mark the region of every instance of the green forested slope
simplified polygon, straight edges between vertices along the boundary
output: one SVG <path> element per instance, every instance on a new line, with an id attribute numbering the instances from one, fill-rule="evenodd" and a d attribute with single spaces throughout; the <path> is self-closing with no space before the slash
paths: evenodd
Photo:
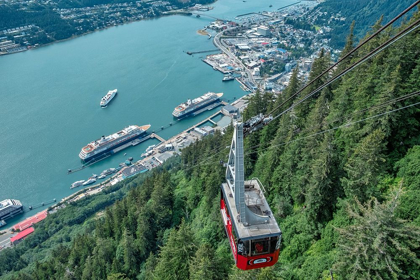
<path id="1" fill-rule="evenodd" d="M 62 234 L 62 229 L 51 230 L 61 226 L 58 213 L 41 222 L 35 233 L 13 251 L 9 249 L 0 252 L 0 271 L 5 279 L 267 279 L 331 279 L 331 272 L 335 279 L 420 279 L 420 116 L 419 105 L 395 111 L 420 101 L 419 95 L 407 95 L 420 90 L 420 34 L 417 30 L 345 76 L 340 80 L 246 139 L 245 148 L 247 177 L 259 177 L 266 187 L 268 199 L 283 232 L 279 262 L 272 268 L 244 272 L 235 268 L 222 224 L 219 209 L 219 185 L 224 179 L 224 168 L 219 162 L 226 159 L 228 146 L 231 140 L 232 130 L 209 137 L 184 150 L 177 164 L 153 172 L 145 180 L 129 182 L 132 189 L 125 198 L 112 196 L 121 199 L 102 214 L 88 219 L 89 211 L 75 221 L 83 227 L 63 241 L 64 245 L 51 241 Z M 275 102 L 270 94 L 255 94 L 244 116 L 245 120 L 258 113 L 270 111 L 296 92 L 302 85 L 295 72 L 286 91 Z M 391 30 L 370 42 L 346 63 L 354 62 L 397 31 Z M 330 64 L 329 54 L 322 52 L 313 66 L 311 77 L 315 77 Z M 306 94 L 303 93 L 286 104 L 296 103 Z M 320 85 L 320 81 L 306 89 L 307 93 Z M 20 255 L 29 245 L 33 253 Z M 346 50 L 350 49 L 352 42 L 348 42 Z"/>
<path id="2" fill-rule="evenodd" d="M 350 26 L 353 21 L 355 22 L 355 35 L 359 40 L 368 31 L 381 16 L 384 16 L 384 23 L 389 21 L 403 11 L 415 1 L 407 0 L 401 0 L 397 1 L 389 0 L 354 0 L 350 1 L 340 0 L 326 0 L 320 4 L 318 8 L 327 14 L 318 17 L 316 23 L 323 25 L 328 25 L 334 29 L 331 36 L 333 46 L 340 47 L 344 46 L 345 40 L 343 34 L 347 34 Z M 402 23 L 401 19 L 398 23 Z"/>

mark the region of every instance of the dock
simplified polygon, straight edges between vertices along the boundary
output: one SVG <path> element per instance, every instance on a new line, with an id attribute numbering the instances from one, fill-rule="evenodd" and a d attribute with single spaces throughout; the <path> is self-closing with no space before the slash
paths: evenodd
<path id="1" fill-rule="evenodd" d="M 204 53 L 215 52 L 220 52 L 220 50 L 218 49 L 213 49 L 215 50 L 210 50 L 196 51 L 192 52 L 194 51 L 187 51 L 186 53 L 189 55 Z"/>
<path id="2" fill-rule="evenodd" d="M 198 127 L 203 124 L 209 121 L 213 123 L 215 122 L 210 119 L 212 119 L 219 115 L 219 114 L 223 114 L 221 113 L 223 112 L 219 111 L 205 119 L 198 123 L 192 126 L 180 133 L 178 135 L 183 133 L 187 133 L 193 130 L 194 130 L 194 128 Z"/>
<path id="3" fill-rule="evenodd" d="M 301 1 L 298 1 L 298 2 L 287 5 L 280 8 L 277 9 L 280 10 L 281 10 L 291 6 L 299 4 Z"/>
<path id="4" fill-rule="evenodd" d="M 92 165 L 109 157 L 112 154 L 107 154 L 107 155 L 98 159 L 88 163 L 89 164 L 83 164 L 83 165 L 76 168 L 70 169 L 69 168 L 67 174 L 71 174 L 81 170 Z"/>
<path id="5" fill-rule="evenodd" d="M 150 138 L 154 138 L 160 141 L 161 142 L 165 142 L 166 140 L 155 133 L 152 133 L 150 136 Z"/>
<path id="6" fill-rule="evenodd" d="M 79 171 L 94 164 L 107 158 L 112 155 L 132 146 L 135 146 L 146 141 L 150 139 L 156 139 L 162 143 L 168 142 L 164 138 L 160 136 L 154 131 L 152 133 L 144 137 L 135 139 L 131 141 L 112 150 L 103 156 L 97 159 L 72 169 L 68 169 L 67 174 L 71 174 Z M 192 115 L 195 116 L 206 111 L 211 110 L 219 106 L 224 106 L 228 104 L 228 102 L 220 100 L 218 103 L 214 103 L 199 110 L 193 113 Z M 200 125 L 208 121 L 216 126 L 216 121 L 210 120 L 222 112 L 219 111 L 206 119 L 192 127 L 183 132 L 188 132 Z M 167 127 L 163 126 L 157 131 L 161 131 L 168 127 L 173 125 L 172 121 Z M 181 120 L 176 120 L 175 123 L 180 121 Z"/>
<path id="7" fill-rule="evenodd" d="M 116 153 L 131 146 L 137 145 L 153 137 L 150 136 L 152 135 L 147 135 L 146 137 L 138 138 L 125 144 L 118 147 L 112 150 L 111 153 L 112 154 Z M 141 140 L 139 141 L 138 141 L 135 140 Z M 134 141 L 137 141 L 135 142 L 134 144 Z"/>

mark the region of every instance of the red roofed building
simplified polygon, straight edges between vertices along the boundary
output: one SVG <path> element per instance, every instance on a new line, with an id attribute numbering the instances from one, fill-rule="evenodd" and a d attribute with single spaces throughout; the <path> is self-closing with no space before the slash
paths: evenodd
<path id="1" fill-rule="evenodd" d="M 22 231 L 41 221 L 46 218 L 47 214 L 47 210 L 43 210 L 45 211 L 40 212 L 29 218 L 28 218 L 22 222 L 19 223 L 14 226 L 13 225 L 13 230 L 16 231 Z"/>
<path id="2" fill-rule="evenodd" d="M 31 228 L 28 228 L 19 233 L 15 236 L 11 237 L 10 240 L 13 245 L 15 245 L 24 239 L 29 235 L 34 232 L 34 228 L 33 227 L 29 227 Z"/>

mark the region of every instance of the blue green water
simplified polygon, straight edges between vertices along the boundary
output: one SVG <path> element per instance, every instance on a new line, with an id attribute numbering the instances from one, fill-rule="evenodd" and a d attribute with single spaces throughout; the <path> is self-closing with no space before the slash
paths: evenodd
<path id="1" fill-rule="evenodd" d="M 174 107 L 188 98 L 194 98 L 209 91 L 224 92 L 224 99 L 232 100 L 245 95 L 237 82 L 222 83 L 222 75 L 201 61 L 205 54 L 189 56 L 183 52 L 214 49 L 213 42 L 206 37 L 198 35 L 197 31 L 210 23 L 212 19 L 203 17 L 171 16 L 157 19 L 132 23 L 112 28 L 26 52 L 0 57 L 0 200 L 8 198 L 19 199 L 26 207 L 55 199 L 59 200 L 76 191 L 69 189 L 71 182 L 87 178 L 93 173 L 97 174 L 107 168 L 116 166 L 130 156 L 137 160 L 146 147 L 156 143 L 151 140 L 117 154 L 77 173 L 67 175 L 67 169 L 81 166 L 78 154 L 83 146 L 103 135 L 111 134 L 131 124 L 152 124 L 151 130 L 156 130 L 173 122 L 172 113 Z M 212 5 L 215 9 L 207 13 L 218 17 L 232 19 L 238 15 L 250 12 L 276 9 L 294 2 L 289 0 L 274 1 L 262 0 L 221 0 Z M 198 116 L 184 120 L 158 133 L 162 137 L 169 138 L 213 113 L 208 111 Z M 119 94 L 106 109 L 100 109 L 100 98 L 113 88 L 118 88 Z M 7 222 L 12 224 L 45 208 L 46 205 Z"/>

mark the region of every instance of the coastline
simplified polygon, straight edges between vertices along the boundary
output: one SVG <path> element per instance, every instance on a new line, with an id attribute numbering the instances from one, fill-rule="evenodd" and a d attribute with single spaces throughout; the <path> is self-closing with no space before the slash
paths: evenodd
<path id="1" fill-rule="evenodd" d="M 35 47 L 33 46 L 22 51 L 9 53 L 0 53 L 0 57 L 8 55 L 12 55 L 18 53 L 24 52 L 36 49 L 43 47 L 49 46 L 53 44 L 75 39 L 90 34 L 108 29 L 114 27 L 122 26 L 126 24 L 129 24 L 146 20 L 153 20 L 161 18 L 161 17 L 177 15 L 188 15 L 184 13 L 179 13 L 179 8 L 178 10 L 174 10 L 169 13 L 163 13 L 158 16 L 144 19 L 128 21 L 121 24 L 114 25 L 112 26 L 108 26 L 104 28 L 86 32 L 78 35 L 74 35 L 68 38 L 59 40 L 55 40 L 49 43 L 43 44 L 41 44 Z M 205 6 L 215 3 L 218 0 L 214 0 L 213 2 L 206 5 Z M 202 34 L 197 32 L 198 34 L 203 35 L 208 35 L 206 34 Z"/>
<path id="2" fill-rule="evenodd" d="M 123 25 L 141 21 L 145 20 L 146 19 L 142 19 L 140 20 L 136 20 L 125 22 L 122 24 L 110 26 L 100 29 L 86 32 L 78 35 L 74 35 L 70 37 L 65 39 L 57 40 L 44 44 L 29 48 L 27 50 L 18 52 L 0 54 L 0 58 L 1 56 L 12 55 L 18 53 L 34 50 L 44 47 L 52 45 L 58 43 L 64 42 L 78 38 L 97 32 L 103 31 L 114 27 L 123 26 Z M 154 18 L 149 18 L 151 19 L 155 19 L 160 17 L 161 16 Z"/>

